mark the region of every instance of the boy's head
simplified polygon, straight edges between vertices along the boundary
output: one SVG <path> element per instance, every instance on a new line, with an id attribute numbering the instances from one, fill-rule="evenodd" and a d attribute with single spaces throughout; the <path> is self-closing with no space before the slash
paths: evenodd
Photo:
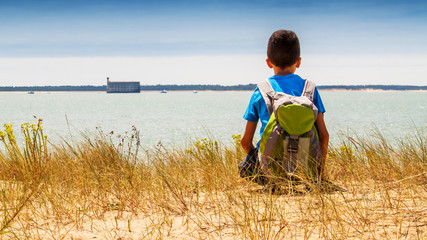
<path id="1" fill-rule="evenodd" d="M 293 31 L 287 30 L 278 30 L 272 34 L 269 40 L 267 50 L 267 56 L 271 63 L 278 67 L 282 69 L 293 65 L 299 60 L 300 56 L 300 47 L 299 40 L 297 36 Z"/>

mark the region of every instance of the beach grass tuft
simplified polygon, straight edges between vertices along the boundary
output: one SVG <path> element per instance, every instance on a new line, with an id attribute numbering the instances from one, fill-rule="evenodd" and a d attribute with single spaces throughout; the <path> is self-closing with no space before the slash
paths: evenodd
<path id="1" fill-rule="evenodd" d="M 185 147 L 171 148 L 160 144 L 147 150 L 140 146 L 139 131 L 134 128 L 125 137 L 99 131 L 95 136 L 84 136 L 79 142 L 63 140 L 59 143 L 50 143 L 44 133 L 41 119 L 33 124 L 22 124 L 20 134 L 15 132 L 12 124 L 5 124 L 0 137 L 0 239 L 243 239 L 425 239 L 427 228 L 427 138 L 420 130 L 411 137 L 390 141 L 376 131 L 369 137 L 364 138 L 343 136 L 340 143 L 331 146 L 325 169 L 329 180 L 348 191 L 325 191 L 321 189 L 295 189 L 279 192 L 275 192 L 239 177 L 237 165 L 246 156 L 239 145 L 241 136 L 233 136 L 234 144 L 225 145 L 219 141 L 207 138 L 189 142 Z"/>

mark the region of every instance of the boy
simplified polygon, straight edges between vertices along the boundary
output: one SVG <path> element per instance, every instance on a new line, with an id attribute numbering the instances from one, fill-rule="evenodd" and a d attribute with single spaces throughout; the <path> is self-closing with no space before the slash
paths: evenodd
<path id="1" fill-rule="evenodd" d="M 298 38 L 294 32 L 287 30 L 278 30 L 272 34 L 269 40 L 267 50 L 267 57 L 266 61 L 269 68 L 273 69 L 275 75 L 268 79 L 271 85 L 276 92 L 283 92 L 290 95 L 301 96 L 304 86 L 305 80 L 295 74 L 296 69 L 300 67 L 301 62 L 300 53 L 300 46 Z M 259 148 L 259 142 L 256 148 L 253 144 L 253 139 L 259 119 L 262 125 L 260 129 L 260 135 L 262 136 L 265 127 L 270 117 L 266 104 L 258 88 L 256 88 L 251 98 L 249 105 L 244 115 L 244 119 L 248 121 L 241 141 L 242 147 L 248 155 L 244 161 L 256 162 L 257 153 Z M 313 101 L 318 109 L 318 115 L 315 124 L 318 133 L 322 157 L 321 163 L 318 169 L 320 177 L 324 180 L 324 166 L 328 148 L 329 136 L 324 120 L 323 115 L 325 110 L 320 96 L 316 88 Z"/>

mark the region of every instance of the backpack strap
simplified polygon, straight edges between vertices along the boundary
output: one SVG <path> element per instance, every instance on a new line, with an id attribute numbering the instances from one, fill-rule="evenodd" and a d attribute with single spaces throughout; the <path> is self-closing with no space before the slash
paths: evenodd
<path id="1" fill-rule="evenodd" d="M 311 100 L 312 102 L 314 98 L 315 88 L 316 87 L 315 83 L 306 79 L 305 82 L 303 91 L 301 96 L 305 96 Z"/>
<path id="2" fill-rule="evenodd" d="M 299 141 L 299 136 L 295 135 L 290 135 L 288 141 L 288 145 L 286 150 L 288 154 L 288 161 L 284 161 L 284 169 L 285 169 L 287 173 L 292 173 L 296 171 L 297 166 L 297 162 L 299 161 L 298 157 Z"/>
<path id="3" fill-rule="evenodd" d="M 272 100 L 274 96 L 275 92 L 270 83 L 267 78 L 266 80 L 258 84 L 257 86 L 266 104 L 269 114 L 270 115 L 272 114 L 273 110 Z"/>

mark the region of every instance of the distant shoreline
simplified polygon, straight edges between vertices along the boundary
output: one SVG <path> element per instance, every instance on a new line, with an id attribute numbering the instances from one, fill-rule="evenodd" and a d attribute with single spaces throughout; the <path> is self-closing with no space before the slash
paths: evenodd
<path id="1" fill-rule="evenodd" d="M 327 88 L 329 89 L 319 89 L 319 91 L 339 92 L 427 92 L 427 89 L 411 90 L 400 90 L 392 89 L 388 90 L 380 89 L 336 89 L 330 88 L 332 89 Z"/>
<path id="2" fill-rule="evenodd" d="M 170 91 L 195 91 L 199 92 L 206 91 L 252 91 L 256 88 L 256 84 L 248 84 L 244 85 L 225 86 L 219 85 L 141 85 L 141 92 L 154 92 L 163 90 Z M 427 91 L 427 86 L 403 85 L 320 85 L 316 87 L 321 91 L 366 91 L 370 92 L 377 91 Z M 0 92 L 28 92 L 32 91 L 37 92 L 106 92 L 106 85 L 98 86 L 93 86 L 89 85 L 87 86 L 20 86 L 16 87 L 10 86 L 0 86 Z"/>
<path id="3" fill-rule="evenodd" d="M 320 89 L 319 92 L 370 92 L 374 93 L 385 92 L 427 92 L 427 90 L 395 90 L 365 89 L 358 90 L 344 89 Z M 160 95 L 160 91 L 150 90 L 145 90 L 138 93 L 106 93 L 106 91 L 34 91 L 35 94 L 39 94 L 41 93 L 45 94 L 64 93 L 103 93 L 111 95 L 120 94 L 137 94 L 150 93 L 154 93 L 158 92 Z M 201 90 L 197 93 L 219 92 L 217 93 L 224 92 L 253 92 L 253 90 Z M 188 93 L 197 94 L 192 91 L 186 90 L 171 90 L 167 93 L 183 93 L 187 92 Z M 0 94 L 3 93 L 21 93 L 25 94 L 29 91 L 4 91 L 0 90 Z"/>

